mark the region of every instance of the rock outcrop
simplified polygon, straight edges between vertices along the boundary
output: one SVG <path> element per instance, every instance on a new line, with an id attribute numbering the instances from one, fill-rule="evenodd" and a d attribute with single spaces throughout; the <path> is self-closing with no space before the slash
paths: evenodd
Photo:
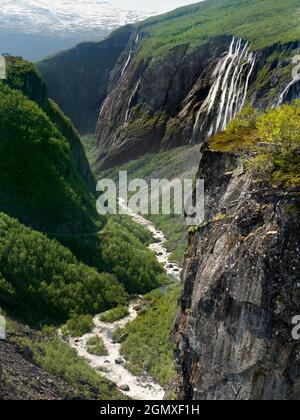
<path id="1" fill-rule="evenodd" d="M 198 176 L 206 181 L 206 222 L 190 233 L 183 275 L 183 288 L 178 316 L 174 330 L 174 337 L 177 347 L 176 358 L 179 374 L 176 393 L 180 399 L 203 400 L 291 400 L 300 398 L 300 365 L 299 361 L 300 343 L 292 339 L 292 318 L 300 313 L 299 257 L 300 241 L 300 210 L 299 189 L 289 190 L 278 190 L 255 180 L 251 173 L 244 172 L 233 156 L 205 151 Z"/>

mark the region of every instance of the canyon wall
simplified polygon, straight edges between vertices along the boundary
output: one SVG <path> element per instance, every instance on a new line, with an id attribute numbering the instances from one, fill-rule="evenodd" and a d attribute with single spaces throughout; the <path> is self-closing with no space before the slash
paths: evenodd
<path id="1" fill-rule="evenodd" d="M 108 94 L 102 105 L 96 131 L 99 144 L 98 168 L 106 168 L 115 166 L 147 153 L 189 144 L 202 144 L 209 136 L 223 130 L 244 105 L 249 104 L 257 108 L 263 109 L 298 96 L 298 80 L 292 81 L 292 58 L 297 53 L 299 46 L 297 42 L 284 45 L 276 45 L 260 51 L 252 51 L 250 43 L 237 37 L 227 36 L 213 38 L 204 45 L 193 50 L 187 45 L 181 45 L 175 48 L 167 55 L 146 60 L 139 57 L 143 34 L 134 33 L 110 76 L 108 87 Z"/>
<path id="2" fill-rule="evenodd" d="M 274 189 L 256 180 L 251 174 L 240 167 L 233 156 L 205 151 L 198 176 L 206 181 L 206 219 L 203 225 L 196 228 L 190 234 L 183 275 L 183 289 L 180 301 L 180 308 L 173 333 L 177 348 L 176 359 L 179 375 L 177 385 L 177 395 L 180 399 L 205 400 L 274 400 L 299 399 L 300 385 L 299 341 L 294 341 L 292 335 L 292 318 L 300 312 L 300 291 L 299 287 L 300 211 L 299 188 L 287 190 Z"/>

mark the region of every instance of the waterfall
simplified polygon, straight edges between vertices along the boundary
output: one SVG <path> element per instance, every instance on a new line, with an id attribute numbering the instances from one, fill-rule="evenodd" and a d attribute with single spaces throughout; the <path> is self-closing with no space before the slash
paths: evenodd
<path id="1" fill-rule="evenodd" d="M 123 77 L 128 67 L 132 57 L 134 53 L 134 51 L 132 48 L 129 53 L 128 57 L 123 68 L 121 72 L 121 77 Z M 134 41 L 134 46 L 135 48 L 138 44 L 139 40 L 139 35 L 138 33 Z"/>
<path id="2" fill-rule="evenodd" d="M 226 129 L 228 125 L 245 104 L 251 75 L 254 69 L 256 58 L 253 52 L 250 51 L 250 43 L 245 43 L 239 38 L 233 37 L 228 51 L 225 56 L 220 59 L 211 77 L 212 84 L 208 95 L 196 115 L 193 131 L 193 137 L 192 142 L 197 136 L 202 135 L 208 137 Z"/>
<path id="3" fill-rule="evenodd" d="M 135 86 L 131 95 L 129 99 L 126 113 L 125 118 L 125 123 L 126 125 L 129 121 L 131 115 L 132 103 L 135 96 L 139 88 L 141 82 L 141 78 L 140 78 Z"/>
<path id="4" fill-rule="evenodd" d="M 99 117 L 99 118 L 102 117 L 104 110 L 110 98 L 110 95 L 108 95 L 103 103 L 103 104 L 100 110 Z"/>
<path id="5" fill-rule="evenodd" d="M 291 89 L 292 88 L 297 85 L 300 81 L 300 75 L 297 74 L 294 79 L 290 82 L 281 94 L 277 102 L 273 107 L 275 108 L 281 106 L 285 101 Z M 300 89 L 299 90 L 300 92 Z"/>
<path id="6" fill-rule="evenodd" d="M 139 32 L 136 36 L 136 38 L 130 43 L 132 44 L 133 42 L 134 46 L 135 47 L 131 47 L 127 58 L 123 67 L 121 71 L 121 74 L 117 83 L 121 80 L 125 73 L 128 67 L 135 52 L 133 48 L 138 46 L 139 38 Z M 103 116 L 104 111 L 110 99 L 111 95 L 112 94 L 109 94 L 104 101 L 101 107 L 99 115 L 99 118 Z M 129 114 L 127 110 L 128 115 L 127 113 L 126 115 L 126 123 L 129 116 L 130 111 L 129 109 Z M 131 102 L 133 97 L 135 93 L 134 93 L 132 97 L 129 102 Z"/>
<path id="7" fill-rule="evenodd" d="M 128 61 L 126 61 L 121 73 L 121 77 L 123 77 L 128 66 L 131 60 L 131 59 L 133 52 L 134 51 L 130 50 L 127 60 Z"/>

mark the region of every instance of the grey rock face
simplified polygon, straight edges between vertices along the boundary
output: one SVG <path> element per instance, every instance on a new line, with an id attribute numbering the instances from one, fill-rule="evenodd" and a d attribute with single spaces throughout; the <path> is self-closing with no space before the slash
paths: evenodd
<path id="1" fill-rule="evenodd" d="M 232 37 L 225 36 L 212 39 L 196 50 L 191 50 L 187 44 L 174 49 L 166 56 L 146 61 L 140 61 L 138 54 L 143 35 L 134 33 L 111 74 L 107 90 L 108 94 L 102 105 L 97 127 L 97 134 L 100 152 L 98 162 L 99 168 L 106 168 L 121 164 L 144 154 L 188 144 L 202 144 L 211 133 L 212 127 L 221 126 L 219 116 L 224 117 L 223 112 L 227 111 L 227 118 L 233 114 L 232 109 L 240 109 L 237 103 L 246 100 L 257 108 L 262 109 L 274 105 L 290 81 L 288 68 L 292 79 L 292 58 L 296 53 L 299 43 L 277 46 L 254 53 L 249 52 L 244 56 L 245 49 L 250 47 L 245 41 L 235 39 L 234 46 L 236 57 L 234 61 L 228 55 L 228 51 L 232 45 Z M 221 98 L 224 91 L 223 82 L 227 85 L 226 97 Z M 230 97 L 234 98 L 236 94 L 239 99 L 234 99 L 230 105 L 226 105 Z M 242 86 L 247 94 L 245 98 L 239 90 Z M 237 44 L 241 55 L 236 54 Z M 220 114 L 220 103 L 224 110 Z M 214 86 L 218 88 L 217 94 L 214 90 Z"/>
<path id="2" fill-rule="evenodd" d="M 190 234 L 188 251 L 183 274 L 183 290 L 180 302 L 180 308 L 174 330 L 174 338 L 177 344 L 176 359 L 179 372 L 177 392 L 180 399 L 221 400 L 287 400 L 300 398 L 300 343 L 293 340 L 291 319 L 300 312 L 300 286 L 299 282 L 300 262 L 299 256 L 300 244 L 300 208 L 299 191 L 280 191 L 256 182 L 251 175 L 238 168 L 234 158 L 205 151 L 198 176 L 206 179 L 206 223 L 195 232 Z"/>

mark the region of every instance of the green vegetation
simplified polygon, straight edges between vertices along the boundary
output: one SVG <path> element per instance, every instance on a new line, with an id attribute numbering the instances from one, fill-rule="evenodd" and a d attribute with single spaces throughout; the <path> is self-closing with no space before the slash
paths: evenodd
<path id="1" fill-rule="evenodd" d="M 99 154 L 99 143 L 97 139 L 96 135 L 86 135 L 81 138 L 81 139 L 87 158 L 92 168 L 93 167 L 94 167 L 98 158 Z"/>
<path id="2" fill-rule="evenodd" d="M 1 214 L 0 258 L 1 262 L 1 304 L 16 315 L 24 318 L 28 323 L 62 322 L 74 315 L 99 312 L 125 302 L 126 293 L 114 277 L 108 274 L 102 274 L 101 247 L 99 235 L 94 232 L 100 231 L 104 225 L 105 220 L 96 214 L 95 198 L 91 192 L 93 178 L 77 133 L 53 101 L 48 100 L 45 86 L 33 65 L 18 58 L 8 58 L 7 80 L 0 82 L 0 150 L 1 154 L 0 171 L 0 210 L 8 215 Z M 71 251 L 35 231 L 26 228 L 8 216 L 17 218 L 21 223 L 47 234 L 51 238 L 57 239 Z M 82 263 L 83 262 L 97 268 L 99 272 Z"/>
<path id="3" fill-rule="evenodd" d="M 141 312 L 136 320 L 126 326 L 124 330 L 118 329 L 115 333 L 115 340 L 119 340 L 122 335 L 128 335 L 121 347 L 121 352 L 129 362 L 126 367 L 135 374 L 142 374 L 145 370 L 150 374 L 164 387 L 168 385 L 176 375 L 173 356 L 174 346 L 171 341 L 170 334 L 175 317 L 177 308 L 177 303 L 179 292 L 179 286 L 170 289 L 166 295 L 158 291 L 154 291 L 145 297 L 145 303 L 146 309 Z"/>
<path id="4" fill-rule="evenodd" d="M 237 154 L 241 156 L 246 167 L 254 171 L 260 179 L 268 181 L 274 184 L 282 184 L 286 186 L 296 186 L 300 185 L 300 102 L 296 101 L 290 105 L 284 105 L 277 109 L 271 109 L 263 114 L 259 115 L 249 108 L 243 110 L 229 126 L 226 131 L 212 138 L 210 146 L 213 151 L 229 152 Z"/>
<path id="5" fill-rule="evenodd" d="M 83 315 L 79 316 L 74 316 L 70 319 L 67 321 L 66 325 L 62 328 L 62 332 L 64 336 L 66 336 L 70 335 L 73 337 L 80 337 L 86 334 L 91 332 L 95 326 L 93 320 L 92 316 L 88 315 Z"/>
<path id="6" fill-rule="evenodd" d="M 94 190 L 95 182 L 86 159 L 79 135 L 75 129 L 70 119 L 66 117 L 57 104 L 52 100 L 47 97 L 47 91 L 46 86 L 41 78 L 40 74 L 36 68 L 32 63 L 25 61 L 20 58 L 10 57 L 6 58 L 7 66 L 7 79 L 3 83 L 9 86 L 11 89 L 20 91 L 25 96 L 36 103 L 47 115 L 52 122 L 69 143 L 71 151 L 75 159 L 77 165 L 77 169 L 90 187 L 93 192 Z"/>
<path id="7" fill-rule="evenodd" d="M 145 293 L 168 281 L 163 269 L 158 263 L 154 255 L 146 248 L 146 242 L 149 238 L 149 233 L 136 225 L 129 218 L 124 218 L 122 225 L 112 218 L 107 224 L 101 235 L 103 258 L 105 273 L 100 273 L 77 260 L 71 252 L 56 241 L 49 239 L 42 234 L 24 226 L 15 220 L 4 214 L 0 214 L 0 303 L 5 308 L 30 323 L 60 323 L 80 315 L 101 313 L 116 306 L 125 305 L 127 295 L 123 286 L 131 293 Z M 74 319 L 75 328 L 78 321 Z"/>
<path id="8" fill-rule="evenodd" d="M 106 171 L 96 173 L 97 177 L 107 177 L 118 182 L 119 170 L 128 172 L 129 181 L 133 178 L 141 178 L 147 181 L 154 177 L 172 179 L 179 176 L 183 173 L 187 174 L 189 176 L 191 174 L 195 175 L 194 171 L 199 163 L 199 155 L 200 157 L 199 146 L 185 146 L 153 154 L 148 154 L 123 165 L 119 168 L 113 168 Z"/>
<path id="9" fill-rule="evenodd" d="M 101 218 L 96 214 L 95 197 L 92 192 L 93 180 L 76 131 L 54 102 L 48 99 L 42 83 L 33 66 L 19 59 L 10 63 L 8 80 L 0 83 L 0 153 L 0 304 L 8 315 L 37 328 L 43 328 L 43 332 L 32 332 L 25 337 L 17 336 L 16 340 L 20 348 L 29 349 L 36 364 L 62 378 L 73 387 L 81 398 L 119 399 L 120 395 L 114 386 L 100 377 L 65 343 L 56 336 L 54 328 L 63 323 L 62 333 L 75 337 L 91 332 L 94 326 L 92 316 L 107 311 L 105 315 L 109 322 L 128 315 L 128 293 L 146 293 L 168 282 L 166 274 L 153 253 L 146 247 L 152 239 L 150 233 L 126 217 Z M 88 342 L 89 350 L 95 354 L 105 354 L 105 348 L 100 340 Z"/>
<path id="10" fill-rule="evenodd" d="M 258 98 L 258 102 L 261 103 L 263 109 L 266 109 L 266 104 L 273 105 L 278 99 L 278 87 L 282 85 L 286 85 L 287 81 L 290 80 L 293 68 L 293 64 L 291 62 L 291 51 L 287 50 L 283 51 L 276 51 L 269 56 L 264 66 L 258 73 L 255 81 L 251 85 L 249 91 L 249 98 L 258 91 L 264 92 L 264 95 L 260 98 Z M 278 68 L 277 63 L 284 63 L 285 65 Z M 274 79 L 278 80 L 275 87 L 274 85 Z"/>
<path id="11" fill-rule="evenodd" d="M 52 232 L 93 232 L 96 228 L 96 215 L 93 197 L 88 190 L 86 183 L 77 170 L 68 142 L 59 131 L 42 109 L 34 102 L 28 99 L 19 92 L 15 91 L 0 83 L 0 150 L 1 154 L 0 171 L 1 210 L 36 228 Z M 102 225 L 98 223 L 98 229 Z"/>
<path id="12" fill-rule="evenodd" d="M 102 322 L 109 323 L 115 322 L 120 320 L 128 316 L 129 315 L 129 311 L 127 306 L 123 306 L 119 305 L 119 306 L 108 311 L 100 316 L 100 319 Z"/>
<path id="13" fill-rule="evenodd" d="M 227 127 L 226 131 L 220 133 L 210 139 L 210 150 L 218 152 L 226 152 L 240 154 L 249 150 L 255 151 L 254 150 L 259 140 L 256 125 L 258 114 L 253 108 L 246 106 Z"/>
<path id="14" fill-rule="evenodd" d="M 81 358 L 77 354 L 77 352 L 68 345 L 62 341 L 52 332 L 45 333 L 45 331 L 39 332 L 30 331 L 30 334 L 25 335 L 19 325 L 10 321 L 8 324 L 8 331 L 11 337 L 10 340 L 18 345 L 20 351 L 28 349 L 32 355 L 34 363 L 64 380 L 73 388 L 77 394 L 66 396 L 66 398 L 109 400 L 127 399 L 117 389 L 115 385 L 103 378 Z"/>
<path id="15" fill-rule="evenodd" d="M 134 117 L 128 125 L 124 128 L 124 132 L 122 135 L 126 138 L 130 138 L 131 135 L 137 136 L 142 135 L 146 136 L 149 135 L 153 135 L 153 130 L 161 128 L 166 124 L 167 116 L 166 112 L 158 112 L 153 115 L 146 113 L 141 113 L 139 110 L 139 105 L 132 110 Z"/>
<path id="16" fill-rule="evenodd" d="M 130 293 L 139 293 L 144 294 L 158 287 L 163 284 L 167 283 L 167 277 L 162 266 L 158 263 L 154 254 L 147 249 L 146 245 L 151 236 L 147 231 L 134 223 L 127 217 L 117 216 L 115 217 L 111 216 L 101 234 L 102 242 L 103 246 L 102 251 L 102 257 L 105 271 L 112 273 L 125 288 Z"/>
<path id="17" fill-rule="evenodd" d="M 13 89 L 21 92 L 30 99 L 36 102 L 40 105 L 46 100 L 46 86 L 42 81 L 33 63 L 26 61 L 21 58 L 15 57 L 6 57 L 7 69 L 7 77 L 4 83 L 5 83 Z"/>
<path id="18" fill-rule="evenodd" d="M 49 239 L 43 235 L 28 228 L 6 215 L 0 213 L 0 304 L 28 322 L 34 323 L 61 322 L 65 321 L 74 314 L 96 314 L 102 312 L 119 304 L 124 304 L 126 300 L 126 294 L 123 288 L 112 275 L 105 273 L 100 274 L 96 270 L 81 263 L 65 248 L 57 242 Z"/>
<path id="19" fill-rule="evenodd" d="M 90 191 L 93 184 L 93 178 L 77 133 L 71 123 L 62 113 L 55 103 L 47 98 L 45 87 L 32 64 L 19 59 L 10 58 L 8 64 L 8 79 L 0 82 L 0 150 L 1 154 L 0 169 L 0 222 L 1 226 L 0 237 L 0 303 L 6 309 L 31 324 L 62 323 L 76 316 L 100 313 L 126 302 L 127 292 L 146 293 L 165 281 L 164 272 L 146 246 L 151 237 L 149 233 L 129 220 L 108 220 L 96 214 L 95 197 Z"/>
<path id="20" fill-rule="evenodd" d="M 91 337 L 87 342 L 87 350 L 89 354 L 99 356 L 107 356 L 108 354 L 108 352 L 105 346 L 101 337 L 97 336 L 98 337 Z"/>
<path id="21" fill-rule="evenodd" d="M 95 213 L 95 181 L 86 158 L 79 136 L 70 121 L 53 101 L 47 98 L 46 88 L 35 68 L 32 64 L 17 58 L 10 57 L 7 61 L 8 79 L 0 82 L 0 113 L 3 117 L 0 123 L 0 148 L 3 159 L 0 164 L 0 172 L 1 176 L 0 187 L 1 194 L 0 209 L 24 223 L 45 233 L 52 238 L 56 238 L 73 252 L 81 261 L 102 271 L 101 253 L 98 235 L 90 233 L 100 231 L 106 221 Z"/>
<path id="22" fill-rule="evenodd" d="M 150 19 L 137 25 L 146 35 L 140 54 L 140 58 L 145 59 L 166 54 L 175 47 L 186 45 L 192 49 L 203 44 L 210 38 L 225 35 L 235 35 L 250 41 L 253 49 L 261 49 L 277 43 L 283 43 L 300 40 L 299 13 L 299 0 L 287 0 L 283 2 L 279 0 L 207 0 L 198 4 L 181 8 L 167 14 Z"/>

